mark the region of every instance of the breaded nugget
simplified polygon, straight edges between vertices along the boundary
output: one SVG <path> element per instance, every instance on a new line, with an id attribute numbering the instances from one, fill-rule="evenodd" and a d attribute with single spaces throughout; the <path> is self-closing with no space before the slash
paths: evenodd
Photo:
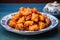
<path id="1" fill-rule="evenodd" d="M 9 25 L 11 27 L 15 27 L 16 23 L 17 22 L 13 20 L 9 20 L 8 26 Z"/>
<path id="2" fill-rule="evenodd" d="M 42 12 L 40 12 L 35 8 L 32 9 L 28 7 L 26 8 L 22 7 L 18 9 L 20 10 L 10 18 L 12 19 L 10 19 L 8 24 L 9 26 L 18 30 L 24 30 L 31 31 L 35 31 L 43 29 L 47 27 L 48 25 L 49 27 L 50 21 L 50 20 L 46 15 L 42 15 Z"/>
<path id="3" fill-rule="evenodd" d="M 49 27 L 50 21 L 50 20 L 47 16 L 45 19 L 46 24 L 45 22 L 47 28 L 48 25 Z"/>
<path id="4" fill-rule="evenodd" d="M 20 17 L 23 16 L 19 11 L 17 13 Z"/>
<path id="5" fill-rule="evenodd" d="M 37 14 L 42 15 L 42 12 L 37 11 Z"/>
<path id="6" fill-rule="evenodd" d="M 19 30 L 23 30 L 24 28 L 23 27 L 23 23 L 19 23 L 21 24 L 16 24 L 15 29 Z"/>
<path id="7" fill-rule="evenodd" d="M 31 25 L 33 26 L 29 26 L 29 31 L 37 31 L 39 29 L 38 25 Z"/>
<path id="8" fill-rule="evenodd" d="M 21 14 L 23 15 L 27 15 L 32 14 L 32 10 L 29 8 L 24 8 L 24 11 L 20 11 Z"/>
<path id="9" fill-rule="evenodd" d="M 35 23 L 32 21 L 25 21 L 24 26 L 27 26 L 25 27 L 33 25 Z"/>
<path id="10" fill-rule="evenodd" d="M 17 22 L 18 23 L 24 23 L 25 21 L 25 17 L 24 16 L 20 18 L 19 19 Z"/>
<path id="11" fill-rule="evenodd" d="M 44 22 L 39 22 L 39 26 L 40 30 L 45 28 L 46 27 Z"/>
<path id="12" fill-rule="evenodd" d="M 10 18 L 13 20 L 18 20 L 20 16 L 19 14 L 15 14 Z"/>
<path id="13" fill-rule="evenodd" d="M 45 19 L 46 18 L 42 15 L 39 15 L 39 19 L 40 21 L 44 21 Z"/>
<path id="14" fill-rule="evenodd" d="M 24 9 L 26 8 L 23 7 L 19 8 L 19 11 L 24 11 Z"/>
<path id="15" fill-rule="evenodd" d="M 36 22 L 38 21 L 38 14 L 32 13 L 32 18 L 30 19 Z"/>
<path id="16" fill-rule="evenodd" d="M 31 15 L 29 15 L 24 18 L 27 20 L 31 20 Z"/>
<path id="17" fill-rule="evenodd" d="M 37 12 L 37 8 L 33 8 L 32 10 L 34 14 L 35 13 Z"/>
<path id="18" fill-rule="evenodd" d="M 32 11 L 32 9 L 28 7 L 27 6 L 26 11 Z"/>
<path id="19" fill-rule="evenodd" d="M 28 13 L 32 14 L 32 9 L 28 7 L 27 7 L 26 11 L 28 11 Z"/>
<path id="20" fill-rule="evenodd" d="M 21 11 L 19 12 L 23 15 L 27 15 L 32 14 L 31 12 L 27 11 Z"/>

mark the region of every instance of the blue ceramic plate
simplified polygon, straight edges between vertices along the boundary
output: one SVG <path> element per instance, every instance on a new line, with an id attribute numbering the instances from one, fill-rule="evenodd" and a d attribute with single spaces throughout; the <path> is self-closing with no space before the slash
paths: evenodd
<path id="1" fill-rule="evenodd" d="M 48 31 L 56 27 L 58 23 L 58 19 L 55 17 L 51 15 L 46 13 L 42 13 L 43 15 L 47 15 L 50 19 L 51 23 L 50 26 L 47 27 L 47 28 L 40 30 L 32 32 L 30 31 L 25 31 L 17 30 L 8 26 L 8 21 L 11 17 L 13 15 L 17 13 L 17 12 L 13 13 L 12 13 L 5 16 L 1 19 L 1 24 L 6 30 L 16 33 L 26 35 L 34 35 L 43 33 Z"/>

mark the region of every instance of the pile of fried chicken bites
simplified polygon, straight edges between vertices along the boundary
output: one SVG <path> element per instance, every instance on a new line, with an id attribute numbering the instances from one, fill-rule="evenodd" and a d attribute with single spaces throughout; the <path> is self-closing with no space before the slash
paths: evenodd
<path id="1" fill-rule="evenodd" d="M 46 15 L 42 15 L 41 11 L 40 13 L 36 8 L 31 8 L 27 7 L 27 8 L 22 7 L 20 8 L 19 9 L 19 10 L 16 14 L 12 15 L 12 16 L 8 23 L 9 26 L 18 30 L 22 30 L 31 31 L 36 31 L 41 30 L 49 26 L 50 24 L 50 20 Z"/>

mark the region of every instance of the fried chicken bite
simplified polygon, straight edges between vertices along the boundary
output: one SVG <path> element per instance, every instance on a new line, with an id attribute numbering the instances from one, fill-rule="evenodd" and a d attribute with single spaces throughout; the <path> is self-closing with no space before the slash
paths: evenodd
<path id="1" fill-rule="evenodd" d="M 23 23 L 19 23 L 21 24 L 16 24 L 15 29 L 20 30 L 24 30 L 23 25 Z"/>
<path id="2" fill-rule="evenodd" d="M 31 20 L 32 20 L 36 22 L 38 22 L 38 14 L 32 13 L 32 17 Z"/>
<path id="3" fill-rule="evenodd" d="M 28 11 L 31 15 L 32 13 L 32 9 L 28 7 L 26 11 Z"/>
<path id="4" fill-rule="evenodd" d="M 32 9 L 28 7 L 27 7 L 26 11 L 28 11 L 32 12 Z"/>
<path id="5" fill-rule="evenodd" d="M 32 10 L 29 8 L 24 8 L 24 11 L 20 11 L 21 14 L 23 15 L 27 15 L 32 14 Z"/>
<path id="6" fill-rule="evenodd" d="M 14 20 L 9 20 L 8 26 L 9 24 L 9 26 L 14 28 L 16 24 L 16 21 Z"/>
<path id="7" fill-rule="evenodd" d="M 25 17 L 26 21 L 29 20 L 31 20 L 31 15 L 29 15 Z"/>
<path id="8" fill-rule="evenodd" d="M 42 12 L 37 11 L 37 14 L 42 15 Z"/>
<path id="9" fill-rule="evenodd" d="M 44 22 L 39 22 L 39 28 L 40 30 L 45 28 L 46 27 Z"/>
<path id="10" fill-rule="evenodd" d="M 26 8 L 23 7 L 19 8 L 19 11 L 24 11 L 24 9 Z"/>
<path id="11" fill-rule="evenodd" d="M 46 27 L 49 26 L 50 22 L 50 20 L 47 16 L 45 19 L 45 23 Z"/>
<path id="12" fill-rule="evenodd" d="M 27 27 L 33 25 L 35 23 L 32 21 L 25 21 L 24 26 Z"/>
<path id="13" fill-rule="evenodd" d="M 13 20 L 18 20 L 20 16 L 19 14 L 15 14 L 10 18 Z"/>
<path id="14" fill-rule="evenodd" d="M 37 12 L 37 8 L 33 8 L 32 10 L 34 14 L 35 13 Z"/>
<path id="15" fill-rule="evenodd" d="M 29 31 L 35 31 L 39 30 L 39 28 L 37 24 L 34 25 L 30 26 L 29 27 Z"/>
<path id="16" fill-rule="evenodd" d="M 35 8 L 32 9 L 28 7 L 26 8 L 22 7 L 20 8 L 19 9 L 19 10 L 16 14 L 12 15 L 11 19 L 10 19 L 8 24 L 9 26 L 18 30 L 23 30 L 30 31 L 34 31 L 41 30 L 47 27 L 47 25 L 48 27 L 50 23 L 50 19 L 45 15 L 42 15 L 42 12 L 40 12 Z"/>
<path id="17" fill-rule="evenodd" d="M 21 11 L 19 12 L 23 15 L 27 15 L 32 14 L 31 12 L 27 11 Z"/>
<path id="18" fill-rule="evenodd" d="M 17 22 L 18 23 L 24 23 L 25 21 L 25 17 L 23 16 L 24 17 L 19 18 Z"/>
<path id="19" fill-rule="evenodd" d="M 39 15 L 39 20 L 44 22 L 45 18 L 43 15 Z"/>

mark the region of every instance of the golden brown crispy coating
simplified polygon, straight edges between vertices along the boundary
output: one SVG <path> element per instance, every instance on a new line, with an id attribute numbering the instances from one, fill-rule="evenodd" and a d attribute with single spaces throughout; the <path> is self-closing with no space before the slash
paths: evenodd
<path id="1" fill-rule="evenodd" d="M 32 21 L 25 21 L 24 26 L 27 26 L 25 27 L 33 25 L 35 23 Z"/>
<path id="2" fill-rule="evenodd" d="M 50 20 L 47 16 L 45 19 L 46 24 L 45 22 L 47 28 L 48 25 L 49 27 L 50 21 Z"/>
<path id="3" fill-rule="evenodd" d="M 19 12 L 23 15 L 27 15 L 32 14 L 31 12 L 27 11 L 21 11 Z"/>
<path id="4" fill-rule="evenodd" d="M 19 11 L 24 11 L 24 9 L 26 8 L 23 7 L 19 8 Z"/>
<path id="5" fill-rule="evenodd" d="M 25 21 L 25 17 L 24 16 L 20 18 L 19 19 L 17 22 L 18 23 L 24 23 Z"/>
<path id="6" fill-rule="evenodd" d="M 37 8 L 33 8 L 32 10 L 34 14 L 35 13 L 37 12 Z"/>
<path id="7" fill-rule="evenodd" d="M 32 14 L 32 10 L 29 8 L 24 8 L 24 11 L 20 11 L 21 14 L 23 15 L 27 15 Z"/>
<path id="8" fill-rule="evenodd" d="M 38 14 L 32 13 L 32 18 L 30 19 L 36 22 L 38 21 Z"/>
<path id="9" fill-rule="evenodd" d="M 39 26 L 40 30 L 45 28 L 46 27 L 44 22 L 39 22 Z"/>
<path id="10" fill-rule="evenodd" d="M 32 9 L 28 8 L 27 8 L 26 12 L 27 10 L 29 14 L 32 14 Z"/>
<path id="11" fill-rule="evenodd" d="M 30 26 L 29 27 L 29 31 L 37 31 L 39 29 L 37 24 Z"/>
<path id="12" fill-rule="evenodd" d="M 9 26 L 18 30 L 24 30 L 31 31 L 35 31 L 43 29 L 48 26 L 49 26 L 50 22 L 50 20 L 46 15 L 42 15 L 42 13 L 40 12 L 35 8 L 32 9 L 28 7 L 27 8 L 21 7 L 18 12 L 11 17 L 11 21 L 10 19 L 8 24 Z"/>
<path id="13" fill-rule="evenodd" d="M 9 20 L 9 21 L 8 25 L 12 27 L 14 27 L 16 25 L 16 21 L 14 20 Z"/>
<path id="14" fill-rule="evenodd" d="M 25 11 L 28 11 L 32 13 L 32 9 L 28 7 L 27 8 Z"/>
<path id="15" fill-rule="evenodd" d="M 45 17 L 43 15 L 39 15 L 39 17 L 40 21 L 44 21 L 45 19 Z"/>
<path id="16" fill-rule="evenodd" d="M 42 15 L 42 12 L 37 11 L 37 14 Z"/>
<path id="17" fill-rule="evenodd" d="M 21 24 L 16 24 L 15 29 L 22 30 L 24 30 L 23 25 L 23 23 L 19 23 Z"/>
<path id="18" fill-rule="evenodd" d="M 18 14 L 14 14 L 11 18 L 12 20 L 16 20 L 19 19 L 20 15 Z"/>
<path id="19" fill-rule="evenodd" d="M 25 17 L 27 21 L 28 20 L 31 20 L 31 15 L 29 15 Z"/>

